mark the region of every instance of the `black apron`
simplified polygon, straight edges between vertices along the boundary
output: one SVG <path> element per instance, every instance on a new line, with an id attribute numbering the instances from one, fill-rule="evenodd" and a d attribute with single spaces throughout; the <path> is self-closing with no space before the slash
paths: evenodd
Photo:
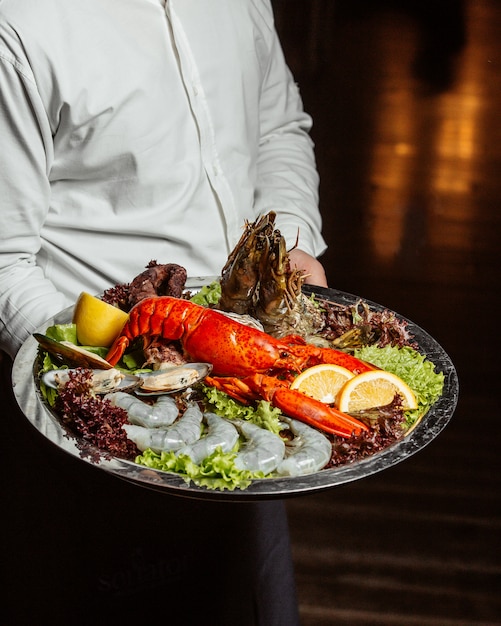
<path id="1" fill-rule="evenodd" d="M 177 618 L 187 625 L 226 626 L 294 626 L 299 623 L 285 507 L 282 501 L 224 503 L 189 499 L 163 494 L 127 482 L 68 455 L 39 434 L 19 410 L 12 391 L 9 359 L 2 354 L 0 398 L 2 501 L 2 621 L 10 626 L 98 626 L 102 624 L 136 625 L 146 618 L 165 623 Z"/>

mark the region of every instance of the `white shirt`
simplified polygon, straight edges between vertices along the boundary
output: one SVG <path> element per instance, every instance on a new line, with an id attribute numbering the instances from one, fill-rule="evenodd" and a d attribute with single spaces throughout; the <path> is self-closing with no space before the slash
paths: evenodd
<path id="1" fill-rule="evenodd" d="M 311 120 L 303 111 L 298 90 L 284 61 L 273 25 L 269 0 L 105 0 L 0 0 L 0 347 L 13 356 L 28 334 L 52 315 L 74 302 L 81 291 L 100 293 L 111 285 L 130 281 L 151 260 L 184 265 L 190 275 L 219 274 L 246 221 L 272 209 L 278 213 L 277 225 L 292 247 L 299 232 L 299 247 L 316 257 L 324 251 L 317 195 L 318 182 L 309 132 Z"/>

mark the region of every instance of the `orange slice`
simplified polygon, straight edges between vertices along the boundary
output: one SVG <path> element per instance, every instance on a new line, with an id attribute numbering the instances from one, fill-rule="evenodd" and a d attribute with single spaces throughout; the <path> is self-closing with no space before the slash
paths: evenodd
<path id="1" fill-rule="evenodd" d="M 348 380 L 354 377 L 354 374 L 347 369 L 338 365 L 332 364 L 321 364 L 309 368 L 303 371 L 293 382 L 291 388 L 322 402 L 333 404 L 339 391 Z"/>
<path id="2" fill-rule="evenodd" d="M 338 394 L 336 401 L 336 407 L 343 412 L 349 413 L 386 405 L 392 402 L 397 393 L 401 395 L 404 409 L 414 409 L 418 406 L 414 392 L 403 380 L 394 374 L 383 370 L 375 370 L 362 373 L 347 381 Z"/>
<path id="3" fill-rule="evenodd" d="M 103 301 L 96 297 L 82 291 L 77 301 L 74 311 L 73 318 L 73 322 L 76 326 L 77 338 L 80 344 L 86 346 L 94 346 L 109 347 L 119 334 L 128 318 L 128 314 L 116 307 Z"/>

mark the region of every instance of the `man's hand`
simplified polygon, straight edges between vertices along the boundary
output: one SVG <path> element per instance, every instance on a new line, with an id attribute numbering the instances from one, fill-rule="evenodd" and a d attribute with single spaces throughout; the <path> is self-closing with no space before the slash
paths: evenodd
<path id="1" fill-rule="evenodd" d="M 321 263 L 316 258 L 305 252 L 296 248 L 290 251 L 289 255 L 292 268 L 303 270 L 306 275 L 306 283 L 318 286 L 327 287 L 327 281 L 325 271 Z"/>

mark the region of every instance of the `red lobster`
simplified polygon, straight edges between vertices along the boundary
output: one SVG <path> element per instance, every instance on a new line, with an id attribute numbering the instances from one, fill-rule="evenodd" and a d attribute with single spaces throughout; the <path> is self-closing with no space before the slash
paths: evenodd
<path id="1" fill-rule="evenodd" d="M 370 365 L 336 349 L 317 347 L 306 343 L 303 338 L 292 334 L 279 340 L 263 332 L 245 325 L 216 310 L 209 309 L 186 300 L 165 296 L 144 299 L 131 309 L 129 319 L 108 352 L 106 359 L 112 366 L 117 363 L 132 340 L 142 336 L 146 341 L 156 336 L 180 342 L 187 357 L 193 361 L 212 363 L 214 376 L 206 381 L 240 400 L 249 400 L 258 397 L 265 398 L 289 415 L 326 431 L 346 437 L 368 429 L 364 424 L 329 406 L 288 388 L 289 382 L 274 377 L 278 375 L 290 381 L 291 375 L 318 363 L 333 363 L 341 365 L 355 373 L 375 369 Z"/>

